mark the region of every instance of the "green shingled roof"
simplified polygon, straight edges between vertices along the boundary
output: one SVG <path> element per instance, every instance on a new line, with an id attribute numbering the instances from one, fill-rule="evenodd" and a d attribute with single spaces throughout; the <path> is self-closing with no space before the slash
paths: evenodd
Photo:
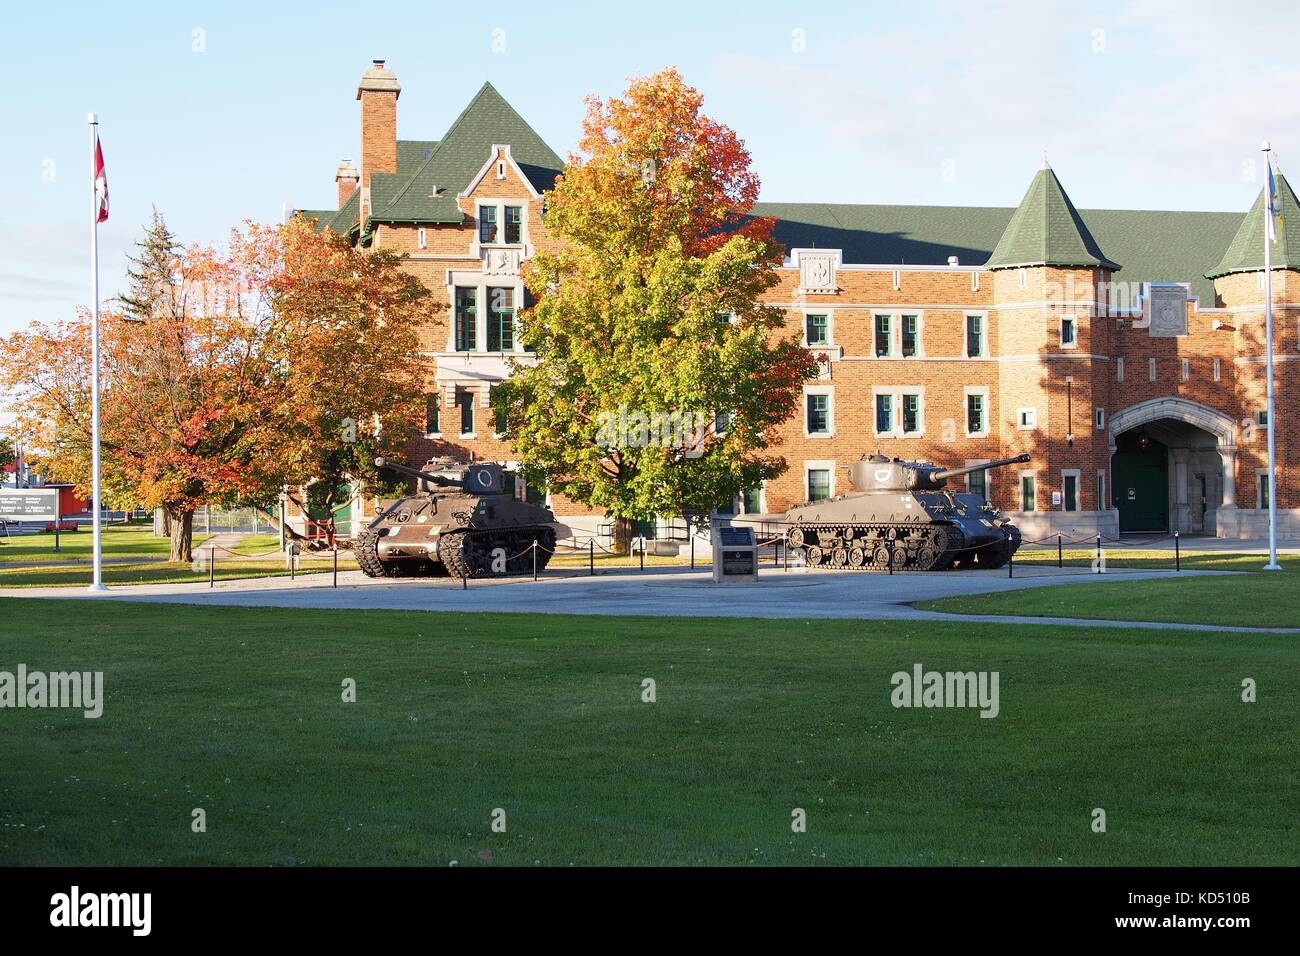
<path id="1" fill-rule="evenodd" d="M 1261 271 L 1264 266 L 1264 248 L 1265 222 L 1264 218 L 1265 190 L 1262 189 L 1250 211 L 1243 220 L 1217 267 L 1206 274 L 1211 279 L 1231 273 Z M 1272 268 L 1300 269 L 1300 204 L 1284 176 L 1277 174 L 1275 178 L 1281 210 L 1277 239 L 1272 248 Z"/>
<path id="2" fill-rule="evenodd" d="M 990 269 L 1024 266 L 1101 267 L 1117 271 L 1121 267 L 1105 256 L 1064 190 L 1051 167 L 1045 165 L 1037 174 L 998 242 L 987 264 Z"/>
<path id="3" fill-rule="evenodd" d="M 842 249 L 845 264 L 946 265 L 949 256 L 957 256 L 964 266 L 984 266 L 1017 210 L 1011 208 L 797 203 L 757 203 L 753 214 L 778 218 L 774 236 L 788 248 Z M 1141 210 L 1083 210 L 1078 212 L 1088 232 L 1115 258 L 1124 264 L 1123 278 L 1135 288 L 1142 282 L 1188 282 L 1205 306 L 1214 303 L 1213 283 L 1203 276 L 1220 258 L 1243 221 L 1242 213 Z"/>
<path id="4" fill-rule="evenodd" d="M 456 195 L 464 190 L 490 157 L 493 144 L 509 144 L 514 161 L 539 193 L 549 189 L 563 166 L 562 160 L 519 115 L 489 83 L 485 83 L 445 135 L 409 173 L 403 169 L 399 149 L 399 169 L 397 174 L 375 174 L 371 176 L 371 222 L 460 223 L 463 217 L 456 202 Z"/>

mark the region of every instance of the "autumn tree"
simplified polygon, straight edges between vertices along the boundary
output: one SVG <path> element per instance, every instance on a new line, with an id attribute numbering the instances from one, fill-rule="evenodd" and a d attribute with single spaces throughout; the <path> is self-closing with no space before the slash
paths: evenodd
<path id="1" fill-rule="evenodd" d="M 518 369 L 504 394 L 513 446 L 527 472 L 572 499 L 603 509 L 615 519 L 615 541 L 626 550 L 634 519 L 707 512 L 785 469 L 785 460 L 771 452 L 778 425 L 795 413 L 803 381 L 815 373 L 815 361 L 793 336 L 783 335 L 783 313 L 758 301 L 776 282 L 781 250 L 772 237 L 773 221 L 749 215 L 760 189 L 746 148 L 735 132 L 701 112 L 702 96 L 671 69 L 632 81 L 624 96 L 607 102 L 590 97 L 579 148 L 547 197 L 546 227 L 561 249 L 537 254 L 527 266 L 526 280 L 538 298 L 521 316 L 522 340 L 536 353 L 536 364 Z"/>
<path id="2" fill-rule="evenodd" d="M 102 443 L 105 485 L 170 516 L 172 560 L 188 561 L 192 554 L 192 517 L 204 503 L 267 504 L 287 485 L 373 476 L 374 455 L 403 445 L 416 416 L 413 397 L 419 390 L 417 327 L 428 318 L 427 290 L 400 269 L 397 257 L 354 250 L 344 238 L 317 234 L 301 219 L 280 227 L 249 226 L 233 234 L 227 250 L 178 246 L 157 213 L 131 263 L 128 291 L 114 309 L 101 314 Z M 85 487 L 89 484 L 89 315 L 11 335 L 0 353 L 0 383 L 9 386 L 14 411 L 40 438 L 50 472 Z"/>
<path id="3" fill-rule="evenodd" d="M 0 436 L 0 469 L 16 462 L 16 455 L 15 446 L 12 440 L 4 436 Z"/>

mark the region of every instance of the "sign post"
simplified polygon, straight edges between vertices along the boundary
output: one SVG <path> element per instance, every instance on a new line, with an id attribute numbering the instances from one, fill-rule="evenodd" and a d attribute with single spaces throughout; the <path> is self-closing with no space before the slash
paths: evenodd
<path id="1" fill-rule="evenodd" d="M 7 523 L 53 521 L 55 529 L 55 553 L 60 551 L 60 538 L 61 512 L 58 489 L 0 489 L 0 521 Z"/>

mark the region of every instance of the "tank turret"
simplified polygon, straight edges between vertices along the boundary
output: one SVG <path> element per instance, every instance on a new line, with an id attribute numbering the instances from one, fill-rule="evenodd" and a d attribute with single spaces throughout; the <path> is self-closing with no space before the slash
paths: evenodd
<path id="1" fill-rule="evenodd" d="M 429 575 L 481 576 L 532 573 L 534 540 L 539 546 L 535 559 L 540 570 L 548 563 L 560 533 L 568 534 L 549 509 L 518 499 L 505 491 L 505 471 L 498 463 L 466 463 L 447 458 L 431 460 L 421 469 L 377 457 L 375 466 L 416 479 L 417 494 L 382 503 L 378 515 L 352 543 L 359 566 L 370 577 L 424 576 Z"/>
<path id="2" fill-rule="evenodd" d="M 805 503 L 786 512 L 789 547 L 801 551 L 807 565 L 851 569 L 884 569 L 939 570 L 947 568 L 992 568 L 1005 566 L 1021 543 L 1021 534 L 1000 511 L 980 495 L 947 490 L 948 479 L 1031 460 L 1028 454 L 957 468 L 947 468 L 929 463 L 890 458 L 878 453 L 855 462 L 848 470 L 856 491 L 825 500 Z"/>

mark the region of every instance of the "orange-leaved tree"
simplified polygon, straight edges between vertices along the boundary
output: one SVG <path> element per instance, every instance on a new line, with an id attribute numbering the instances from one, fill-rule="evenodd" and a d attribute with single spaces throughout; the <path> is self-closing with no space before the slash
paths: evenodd
<path id="1" fill-rule="evenodd" d="M 779 425 L 796 411 L 803 381 L 816 373 L 816 360 L 784 328 L 781 310 L 760 304 L 760 296 L 775 284 L 782 251 L 772 236 L 773 221 L 750 215 L 760 187 L 747 150 L 735 132 L 702 112 L 703 98 L 673 68 L 632 81 L 621 99 L 589 99 L 579 148 L 547 197 L 545 227 L 561 244 L 557 252 L 540 252 L 527 266 L 526 281 L 538 298 L 521 316 L 522 339 L 536 353 L 536 363 L 517 370 L 505 395 L 513 446 L 528 472 L 570 498 L 601 508 L 615 519 L 615 541 L 625 549 L 635 520 L 706 512 L 783 471 L 785 460 L 771 453 Z"/>
<path id="2" fill-rule="evenodd" d="M 130 270 L 130 288 L 113 309 L 101 313 L 102 442 L 105 486 L 148 508 L 162 507 L 170 519 L 172 561 L 192 558 L 192 515 L 202 504 L 239 502 L 264 507 L 286 488 L 313 482 L 336 487 L 345 479 L 374 480 L 373 457 L 403 446 L 418 413 L 418 328 L 430 315 L 427 289 L 402 270 L 396 257 L 357 250 L 338 237 L 317 234 L 300 218 L 275 228 L 248 224 L 222 251 L 206 246 L 180 247 L 156 212 Z M 9 387 L 11 409 L 44 449 L 43 464 L 50 474 L 89 485 L 90 411 L 89 315 L 9 335 L 0 354 L 0 382 Z"/>

